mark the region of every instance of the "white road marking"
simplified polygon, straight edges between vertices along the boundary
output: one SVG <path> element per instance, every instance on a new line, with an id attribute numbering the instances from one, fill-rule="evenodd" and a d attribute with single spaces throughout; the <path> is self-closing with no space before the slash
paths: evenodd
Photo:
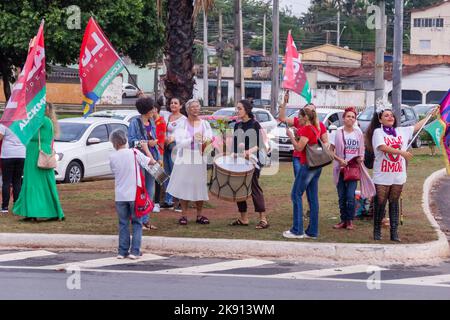
<path id="1" fill-rule="evenodd" d="M 164 270 L 157 271 L 170 274 L 186 274 L 184 273 L 193 274 L 229 270 L 241 268 L 249 268 L 256 267 L 269 264 L 273 264 L 275 262 L 265 260 L 253 259 L 245 259 L 241 260 L 235 260 L 217 263 L 190 267 Z"/>
<path id="2" fill-rule="evenodd" d="M 126 259 L 118 259 L 115 257 L 104 258 L 91 260 L 74 262 L 57 265 L 53 265 L 42 267 L 45 269 L 55 270 L 59 270 L 66 269 L 71 266 L 75 266 L 81 269 L 87 269 L 104 267 L 131 264 L 139 263 L 140 262 L 157 260 L 168 259 L 165 257 L 152 254 L 145 254 L 136 260 Z"/>
<path id="3" fill-rule="evenodd" d="M 411 285 L 425 286 L 429 285 L 433 285 L 450 286 L 450 274 L 445 274 L 447 275 L 439 275 L 422 277 L 408 278 L 403 279 L 389 280 L 385 281 L 385 283 L 390 284 Z"/>
<path id="4" fill-rule="evenodd" d="M 325 277 L 329 277 L 339 275 L 346 275 L 358 273 L 367 273 L 372 270 L 373 266 L 365 265 L 358 265 L 354 266 L 350 266 L 326 269 L 308 270 L 299 272 L 285 273 L 274 275 L 271 277 L 278 278 L 303 279 Z M 376 267 L 381 271 L 388 269 Z"/>
<path id="5" fill-rule="evenodd" d="M 25 251 L 19 252 L 0 255 L 0 262 L 4 262 L 22 260 L 30 258 L 42 257 L 47 256 L 56 255 L 56 253 L 51 252 L 43 250 L 36 250 L 32 251 Z"/>
<path id="6" fill-rule="evenodd" d="M 272 275 L 238 274 L 208 273 L 215 271 L 222 271 L 243 268 L 251 268 L 276 263 L 272 261 L 255 259 L 235 260 L 184 268 L 168 269 L 154 271 L 136 270 L 114 270 L 94 269 L 104 267 L 131 264 L 147 261 L 169 259 L 165 257 L 151 254 L 144 254 L 140 259 L 136 260 L 125 259 L 121 260 L 114 257 L 90 260 L 57 265 L 39 266 L 0 266 L 0 270 L 44 270 L 49 271 L 64 270 L 71 266 L 77 266 L 84 272 L 130 274 L 155 275 L 207 276 L 212 277 L 260 278 L 268 279 L 285 280 L 327 281 L 340 282 L 366 283 L 367 279 L 357 279 L 333 278 L 333 276 L 342 275 L 348 275 L 358 273 L 365 273 L 369 271 L 369 265 L 360 265 L 323 269 L 309 270 L 298 272 L 276 274 Z M 450 274 L 441 275 L 388 280 L 381 280 L 380 283 L 387 285 L 408 285 L 450 288 Z M 23 260 L 25 259 L 55 255 L 58 255 L 55 253 L 43 250 L 34 250 L 0 255 L 0 262 Z M 389 270 L 384 268 L 379 268 L 379 270 Z"/>

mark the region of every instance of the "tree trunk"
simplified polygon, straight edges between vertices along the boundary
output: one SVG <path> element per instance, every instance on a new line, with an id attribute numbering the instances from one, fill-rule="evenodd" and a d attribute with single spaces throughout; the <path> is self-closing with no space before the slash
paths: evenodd
<path id="1" fill-rule="evenodd" d="M 11 72 L 11 68 L 3 61 L 0 61 L 0 72 L 2 77 L 3 85 L 3 91 L 5 96 L 6 102 L 8 101 L 11 95 L 11 90 L 9 81 L 10 81 Z M 2 59 L 0 59 L 0 60 L 4 60 Z"/>
<path id="2" fill-rule="evenodd" d="M 193 57 L 194 34 L 193 13 L 194 8 L 192 0 L 168 0 L 168 7 L 167 38 L 165 50 L 166 59 L 165 60 L 167 71 L 164 81 L 165 85 L 165 97 L 170 100 L 173 97 L 177 97 L 184 103 L 193 97 L 194 82 Z"/>

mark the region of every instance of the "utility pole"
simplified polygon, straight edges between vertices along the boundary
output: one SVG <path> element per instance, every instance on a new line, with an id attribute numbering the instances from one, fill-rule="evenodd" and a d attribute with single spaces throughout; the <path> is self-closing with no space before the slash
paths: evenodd
<path id="1" fill-rule="evenodd" d="M 341 22 L 341 17 L 340 6 L 338 7 L 337 20 L 337 46 L 340 47 L 340 42 L 341 30 L 340 26 Z"/>
<path id="2" fill-rule="evenodd" d="M 245 86 L 245 72 L 244 55 L 244 51 L 243 32 L 243 21 L 242 10 L 242 6 L 241 4 L 239 13 L 240 25 L 240 45 L 241 51 L 240 49 L 241 69 L 240 73 L 241 75 L 241 91 L 242 99 L 246 99 Z"/>
<path id="3" fill-rule="evenodd" d="M 216 107 L 221 107 L 221 93 L 222 67 L 223 49 L 224 51 L 223 38 L 223 24 L 222 13 L 220 10 L 219 15 L 219 43 L 217 48 L 216 49 L 217 54 L 218 58 L 217 79 L 216 103 Z"/>
<path id="4" fill-rule="evenodd" d="M 264 13 L 263 28 L 263 55 L 265 58 L 266 54 L 266 13 Z"/>
<path id="5" fill-rule="evenodd" d="M 273 0 L 273 14 L 272 18 L 273 22 L 272 39 L 272 76 L 271 99 L 271 111 L 272 115 L 276 114 L 278 104 L 279 86 L 279 25 L 279 0 Z"/>
<path id="6" fill-rule="evenodd" d="M 384 74 L 384 57 L 386 50 L 386 11 L 385 0 L 377 1 L 380 9 L 380 17 L 376 24 L 376 46 L 375 69 L 375 89 L 374 110 L 375 114 L 378 102 L 384 102 L 384 93 L 385 89 Z"/>
<path id="7" fill-rule="evenodd" d="M 158 61 L 159 57 L 157 54 L 155 62 L 154 80 L 154 88 L 155 100 L 157 100 L 159 96 L 159 68 Z"/>
<path id="8" fill-rule="evenodd" d="M 330 36 L 331 30 L 324 30 L 322 31 L 326 33 L 326 44 L 329 44 L 330 40 Z"/>
<path id="9" fill-rule="evenodd" d="M 209 92 L 208 70 L 208 39 L 207 20 L 207 16 L 205 8 L 204 7 L 203 14 L 203 24 L 204 30 L 203 41 L 203 77 L 204 87 L 203 102 L 204 106 L 208 106 L 209 104 L 208 98 Z"/>
<path id="10" fill-rule="evenodd" d="M 239 100 L 242 99 L 242 84 L 243 86 L 241 74 L 242 70 L 241 59 L 241 50 L 244 50 L 241 46 L 242 31 L 240 15 L 242 2 L 239 0 L 234 0 L 235 29 L 234 46 L 234 100 L 235 106 Z"/>
<path id="11" fill-rule="evenodd" d="M 400 122 L 401 116 L 402 90 L 402 76 L 403 54 L 403 21 L 404 5 L 403 0 L 395 0 L 395 17 L 394 26 L 394 50 L 393 73 L 393 84 L 392 99 L 394 114 Z"/>

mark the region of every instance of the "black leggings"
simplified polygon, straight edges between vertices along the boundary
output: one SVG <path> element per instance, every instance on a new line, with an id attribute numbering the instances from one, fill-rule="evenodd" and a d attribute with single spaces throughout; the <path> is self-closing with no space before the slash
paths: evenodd
<path id="1" fill-rule="evenodd" d="M 155 182 L 155 187 L 154 202 L 155 204 L 159 204 L 160 203 L 161 189 L 161 185 L 157 182 Z"/>
<path id="2" fill-rule="evenodd" d="M 385 209 L 388 202 L 389 202 L 389 212 L 391 235 L 396 234 L 399 225 L 400 215 L 400 207 L 399 203 L 403 188 L 403 185 L 393 185 L 389 186 L 381 185 L 376 185 L 375 207 L 374 218 L 374 225 L 376 230 L 379 230 L 381 227 L 382 221 L 385 215 Z"/>
<path id="3" fill-rule="evenodd" d="M 9 159 L 2 159 L 2 184 L 3 182 L 2 191 L 2 209 L 8 208 L 10 199 L 10 189 L 12 184 L 13 190 L 13 196 L 14 202 L 16 202 L 20 194 L 24 164 L 25 159 L 21 158 L 13 158 Z"/>
<path id="4" fill-rule="evenodd" d="M 265 201 L 262 188 L 260 187 L 259 183 L 260 171 L 259 169 L 255 169 L 252 180 L 252 184 L 251 186 L 252 190 L 252 194 L 251 194 L 255 210 L 255 212 L 262 213 L 266 211 L 265 205 Z M 247 201 L 237 202 L 238 209 L 240 213 L 244 213 L 247 212 Z"/>

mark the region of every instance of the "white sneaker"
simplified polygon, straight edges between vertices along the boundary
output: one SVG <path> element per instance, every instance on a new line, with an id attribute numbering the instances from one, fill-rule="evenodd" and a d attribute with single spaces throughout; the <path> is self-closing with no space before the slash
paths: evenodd
<path id="1" fill-rule="evenodd" d="M 2 208 L 1 211 L 2 214 L 8 214 L 9 211 L 8 208 Z"/>
<path id="2" fill-rule="evenodd" d="M 131 254 L 127 256 L 129 257 L 128 258 L 132 260 L 136 260 L 140 258 L 139 257 Z"/>
<path id="3" fill-rule="evenodd" d="M 290 230 L 283 232 L 283 237 L 290 239 L 305 239 L 306 237 L 306 235 L 305 234 L 301 235 L 297 235 L 293 234 Z"/>
<path id="4" fill-rule="evenodd" d="M 117 259 L 121 260 L 125 258 L 126 257 L 122 255 L 118 255 L 117 258 Z"/>
<path id="5" fill-rule="evenodd" d="M 160 204 L 155 204 L 152 212 L 155 213 L 160 213 Z"/>
<path id="6" fill-rule="evenodd" d="M 305 239 L 317 240 L 317 237 L 313 237 L 306 234 L 305 235 Z"/>

